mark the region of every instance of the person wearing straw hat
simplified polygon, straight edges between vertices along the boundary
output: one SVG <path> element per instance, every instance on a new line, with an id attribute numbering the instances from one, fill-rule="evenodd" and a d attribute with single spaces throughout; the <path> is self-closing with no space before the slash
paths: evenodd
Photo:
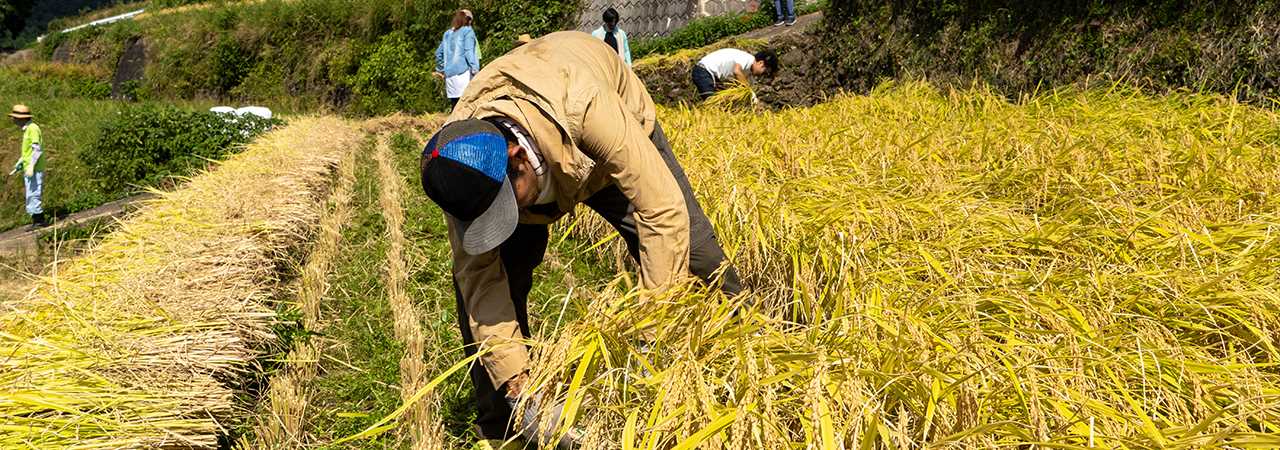
<path id="1" fill-rule="evenodd" d="M 494 440 L 519 435 L 537 444 L 571 448 L 582 436 L 577 429 L 554 441 L 556 430 L 539 424 L 556 423 L 563 406 L 528 388 L 530 357 L 524 342 L 530 335 L 526 306 L 536 267 L 541 264 L 549 239 L 548 226 L 583 204 L 596 212 L 618 232 L 637 266 L 641 283 L 645 289 L 663 289 L 692 276 L 733 296 L 742 286 L 656 118 L 656 105 L 642 82 L 609 45 L 583 32 L 563 31 L 543 36 L 498 58 L 480 72 L 444 124 L 428 141 L 420 161 L 421 182 L 426 195 L 444 211 L 451 242 L 456 305 L 466 354 L 481 356 L 471 371 L 478 409 L 477 424 L 482 438 Z"/>
<path id="2" fill-rule="evenodd" d="M 47 225 L 42 206 L 42 193 L 44 176 L 45 158 L 42 158 L 43 150 L 43 142 L 40 128 L 33 120 L 33 116 L 29 107 L 22 104 L 14 105 L 9 115 L 13 121 L 23 132 L 19 158 L 9 175 L 13 175 L 22 172 L 24 180 L 24 188 L 27 212 L 32 218 L 32 227 L 42 227 Z"/>
<path id="3" fill-rule="evenodd" d="M 480 50 L 476 35 L 472 27 L 473 15 L 470 10 L 462 9 L 455 14 L 451 28 L 444 33 L 443 38 L 436 51 L 436 67 L 434 75 L 445 82 L 446 97 L 449 99 L 451 106 L 457 103 L 474 75 L 480 70 Z"/>

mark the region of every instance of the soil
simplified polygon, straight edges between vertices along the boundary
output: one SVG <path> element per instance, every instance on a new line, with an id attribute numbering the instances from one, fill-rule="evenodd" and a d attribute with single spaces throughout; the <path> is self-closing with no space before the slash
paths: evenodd
<path id="1" fill-rule="evenodd" d="M 0 59 L 0 65 L 13 65 L 34 60 L 35 58 L 35 52 L 31 49 L 23 49 L 12 53 L 3 55 Z"/>
<path id="2" fill-rule="evenodd" d="M 24 225 L 0 234 L 0 255 L 29 251 L 37 246 L 39 236 L 45 233 L 98 220 L 104 220 L 119 217 L 133 210 L 144 201 L 156 197 L 148 192 L 128 198 L 105 204 L 92 209 L 72 214 L 65 217 L 55 217 L 53 226 L 32 230 Z"/>
<path id="3" fill-rule="evenodd" d="M 755 86 L 757 95 L 761 102 L 770 107 L 776 109 L 790 106 L 805 107 L 824 102 L 842 90 L 835 68 L 829 64 L 825 64 L 824 48 L 818 36 L 812 33 L 803 33 L 785 36 L 771 42 L 771 46 L 779 55 L 780 70 L 777 75 L 761 80 Z"/>

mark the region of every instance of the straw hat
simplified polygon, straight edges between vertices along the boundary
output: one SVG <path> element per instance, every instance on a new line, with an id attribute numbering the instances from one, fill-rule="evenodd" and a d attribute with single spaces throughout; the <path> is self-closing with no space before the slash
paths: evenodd
<path id="1" fill-rule="evenodd" d="M 518 46 L 526 44 L 532 41 L 534 39 L 528 34 L 521 34 L 516 41 L 516 45 Z"/>
<path id="2" fill-rule="evenodd" d="M 12 111 L 8 114 L 10 118 L 27 119 L 32 118 L 30 108 L 25 105 L 21 104 L 13 105 Z"/>

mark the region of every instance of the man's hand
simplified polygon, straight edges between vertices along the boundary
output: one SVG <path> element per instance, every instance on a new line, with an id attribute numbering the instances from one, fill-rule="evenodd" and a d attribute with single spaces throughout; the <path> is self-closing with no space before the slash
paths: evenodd
<path id="1" fill-rule="evenodd" d="M 13 175 L 17 173 L 20 169 L 21 170 L 23 165 L 20 159 L 19 160 L 14 166 L 9 175 Z"/>
<path id="2" fill-rule="evenodd" d="M 523 392 L 529 377 L 527 370 L 513 377 L 508 381 L 506 383 L 506 397 L 510 399 L 518 399 Z"/>
<path id="3" fill-rule="evenodd" d="M 437 71 L 432 73 L 433 76 L 442 80 L 446 79 L 445 75 L 442 73 Z"/>

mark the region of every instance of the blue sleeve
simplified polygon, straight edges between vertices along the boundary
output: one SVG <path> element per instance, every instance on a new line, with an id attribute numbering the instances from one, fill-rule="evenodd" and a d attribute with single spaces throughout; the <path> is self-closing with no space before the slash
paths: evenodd
<path id="1" fill-rule="evenodd" d="M 473 30 L 468 30 L 467 36 L 464 36 L 465 42 L 464 52 L 467 56 L 467 62 L 472 74 L 478 73 L 480 69 L 479 58 L 479 50 L 476 36 Z"/>
<path id="2" fill-rule="evenodd" d="M 444 46 L 448 38 L 448 33 L 446 33 L 444 37 L 438 46 L 435 52 L 435 60 L 436 62 L 435 71 L 443 73 L 444 69 Z"/>

